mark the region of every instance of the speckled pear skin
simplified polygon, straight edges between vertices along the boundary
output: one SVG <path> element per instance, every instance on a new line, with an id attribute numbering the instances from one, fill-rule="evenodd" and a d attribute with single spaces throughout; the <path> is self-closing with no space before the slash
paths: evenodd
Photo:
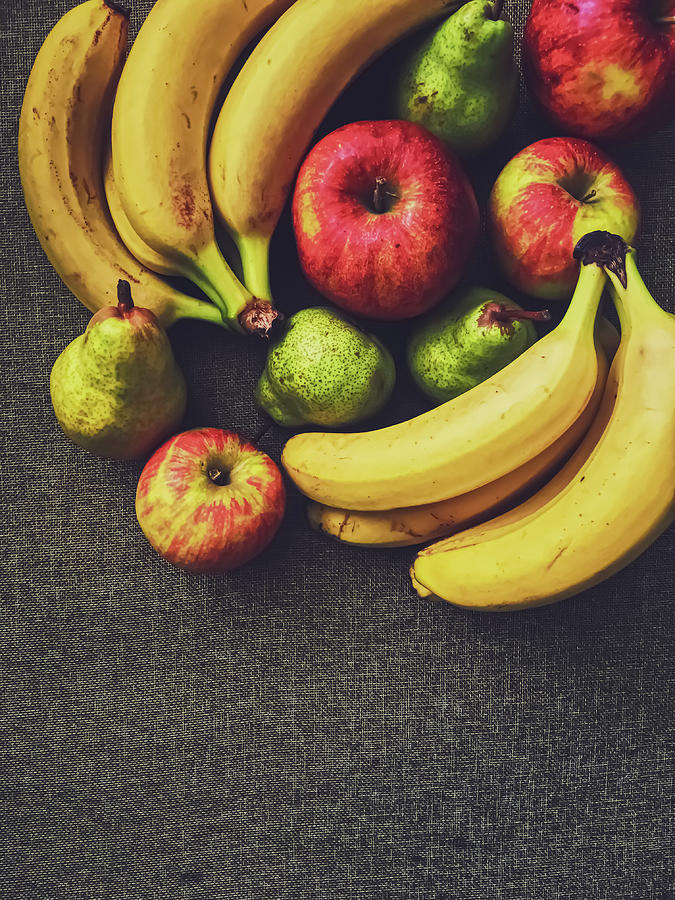
<path id="1" fill-rule="evenodd" d="M 134 459 L 149 453 L 180 424 L 186 409 L 186 383 L 175 360 L 169 340 L 156 317 L 148 310 L 134 307 L 123 314 L 115 307 L 105 307 L 91 319 L 84 334 L 74 339 L 57 358 L 50 375 L 50 390 L 53 407 L 62 430 L 74 443 L 99 456 L 120 459 Z"/>
<path id="2" fill-rule="evenodd" d="M 302 309 L 289 318 L 284 334 L 269 349 L 265 368 L 256 386 L 256 402 L 279 424 L 290 427 L 312 424 L 335 427 L 369 418 L 382 408 L 391 395 L 395 381 L 395 364 L 389 352 L 376 337 L 363 331 L 338 311 L 322 307 Z"/>
<path id="3" fill-rule="evenodd" d="M 514 320 L 505 328 L 495 324 L 487 326 L 478 322 L 485 305 L 491 301 L 519 310 L 523 308 L 499 292 L 483 287 L 471 287 L 454 293 L 439 307 L 421 321 L 411 336 L 407 348 L 407 361 L 414 380 L 423 392 L 438 402 L 445 402 L 471 389 L 508 365 L 537 340 L 537 331 L 530 320 Z"/>
<path id="4" fill-rule="evenodd" d="M 513 56 L 513 29 L 510 23 L 501 18 L 493 19 L 495 4 L 486 0 L 470 0 L 426 37 L 404 64 L 395 89 L 394 103 L 397 116 L 423 125 L 452 148 L 459 156 L 466 157 L 485 149 L 501 135 L 514 113 L 518 89 L 518 75 Z"/>

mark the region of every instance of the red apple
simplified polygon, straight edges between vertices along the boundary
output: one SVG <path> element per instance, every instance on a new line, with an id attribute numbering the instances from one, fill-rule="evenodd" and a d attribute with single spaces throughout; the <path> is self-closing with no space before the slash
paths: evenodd
<path id="1" fill-rule="evenodd" d="M 284 516 L 285 491 L 280 471 L 271 458 L 231 432 L 215 428 L 203 428 L 186 431 L 174 436 L 156 451 L 144 467 L 137 486 L 136 513 L 141 529 L 157 552 L 172 564 L 192 572 L 221 573 L 242 565 L 260 553 L 272 540 Z"/>
<path id="2" fill-rule="evenodd" d="M 457 158 L 424 127 L 405 121 L 361 121 L 341 127 L 318 142 L 309 153 L 300 170 L 293 198 L 293 220 L 300 262 L 306 277 L 322 295 L 352 314 L 386 320 L 397 320 L 419 315 L 434 306 L 459 281 L 478 236 L 479 214 L 473 189 Z"/>
<path id="3" fill-rule="evenodd" d="M 614 162 L 603 152 L 587 141 L 574 138 L 556 137 L 537 141 L 522 150 L 508 162 L 499 175 L 491 191 L 489 203 L 490 228 L 498 260 L 507 278 L 524 292 L 548 300 L 568 300 L 577 281 L 579 264 L 573 257 L 573 249 L 582 235 L 595 230 L 604 230 L 620 235 L 629 243 L 633 242 L 639 223 L 639 203 L 630 185 Z"/>
<path id="4" fill-rule="evenodd" d="M 530 91 L 560 129 L 581 136 L 600 139 L 617 139 L 635 136 L 657 128 L 675 114 L 675 0 L 533 0 L 524 33 L 523 55 L 524 71 Z"/>

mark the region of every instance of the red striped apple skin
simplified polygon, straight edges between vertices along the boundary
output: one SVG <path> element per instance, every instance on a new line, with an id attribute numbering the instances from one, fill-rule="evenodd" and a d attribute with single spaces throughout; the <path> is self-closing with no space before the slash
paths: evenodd
<path id="1" fill-rule="evenodd" d="M 434 306 L 460 280 L 478 238 L 479 212 L 473 189 L 458 159 L 435 136 L 418 124 L 397 120 L 351 122 L 318 141 L 307 156 L 299 172 L 293 199 L 293 223 L 301 266 L 310 283 L 325 297 L 354 315 L 384 320 L 397 320 L 419 315 Z M 379 213 L 372 202 L 378 179 L 382 179 L 385 209 Z"/>
<path id="2" fill-rule="evenodd" d="M 656 129 L 675 115 L 675 0 L 533 0 L 526 23 L 523 45 L 524 73 L 530 91 L 561 131 L 597 140 L 632 138 Z"/>
<path id="3" fill-rule="evenodd" d="M 555 137 L 540 140 L 523 149 L 508 162 L 495 181 L 489 200 L 489 225 L 497 259 L 506 277 L 522 291 L 545 300 L 565 300 L 570 298 L 578 277 L 579 263 L 573 257 L 573 248 L 583 235 L 595 230 L 604 230 L 620 235 L 629 243 L 633 242 L 638 230 L 640 213 L 638 200 L 632 188 L 614 161 L 590 142 L 578 138 Z"/>
<path id="4" fill-rule="evenodd" d="M 175 435 L 160 447 L 146 463 L 139 480 L 136 495 L 136 515 L 142 531 L 158 553 L 173 565 L 189 571 L 215 574 L 227 572 L 250 561 L 269 545 L 283 520 L 285 509 L 285 490 L 281 473 L 272 459 L 233 432 L 215 428 L 197 428 Z"/>

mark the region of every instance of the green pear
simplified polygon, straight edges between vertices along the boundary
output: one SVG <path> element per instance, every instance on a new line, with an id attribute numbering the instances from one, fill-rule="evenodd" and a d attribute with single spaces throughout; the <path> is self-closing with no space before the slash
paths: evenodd
<path id="1" fill-rule="evenodd" d="M 486 148 L 500 136 L 512 117 L 517 99 L 518 75 L 513 56 L 513 29 L 511 24 L 500 17 L 502 0 L 470 0 L 422 40 L 405 62 L 395 87 L 395 107 L 397 116 L 423 125 L 462 157 L 467 157 Z"/>
<path id="2" fill-rule="evenodd" d="M 421 321 L 412 334 L 407 346 L 407 360 L 413 379 L 422 390 L 436 401 L 445 402 L 469 390 L 501 370 L 535 342 L 538 336 L 532 321 L 544 321 L 550 318 L 548 311 L 527 311 L 500 293 L 483 287 L 472 287 L 452 293 L 448 300 Z"/>
<path id="3" fill-rule="evenodd" d="M 167 336 L 155 315 L 149 310 L 133 306 L 128 281 L 118 283 L 118 306 L 103 307 L 91 318 L 84 333 L 72 341 L 57 358 L 50 375 L 50 390 L 53 408 L 62 430 L 73 442 L 99 456 L 120 459 L 132 459 L 142 456 L 155 448 L 182 420 L 186 406 L 186 383 L 176 362 Z"/>
<path id="4" fill-rule="evenodd" d="M 363 331 L 340 312 L 322 307 L 302 309 L 290 317 L 283 333 L 273 344 L 268 353 L 265 368 L 256 386 L 256 401 L 277 423 L 290 427 L 308 424 L 335 427 L 366 418 L 379 411 L 391 395 L 395 380 L 395 366 L 390 353 L 376 337 Z"/>

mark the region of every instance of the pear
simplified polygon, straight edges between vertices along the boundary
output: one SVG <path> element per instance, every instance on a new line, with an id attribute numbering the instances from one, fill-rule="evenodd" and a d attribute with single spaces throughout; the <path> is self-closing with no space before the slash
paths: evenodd
<path id="1" fill-rule="evenodd" d="M 404 62 L 402 70 L 396 83 L 394 103 L 397 116 L 423 125 L 463 158 L 484 150 L 501 135 L 512 117 L 517 99 L 518 75 L 513 56 L 513 29 L 511 24 L 500 17 L 503 0 L 470 0 L 423 39 Z"/>
<path id="2" fill-rule="evenodd" d="M 283 334 L 270 346 L 265 367 L 256 386 L 256 401 L 277 423 L 289 427 L 307 424 L 335 427 L 367 418 L 381 409 L 391 395 L 395 381 L 395 365 L 389 351 L 375 336 L 363 331 L 339 311 L 323 307 L 301 309 L 288 319 Z"/>
<path id="3" fill-rule="evenodd" d="M 186 383 L 176 362 L 169 340 L 158 319 L 150 310 L 134 306 L 128 281 L 119 281 L 118 286 L 118 305 L 101 308 L 91 319 L 84 333 L 72 341 L 57 358 L 50 375 L 50 394 L 56 417 L 63 431 L 73 442 L 99 456 L 120 459 L 133 459 L 144 455 L 156 447 L 182 420 L 186 406 Z"/>
<path id="4" fill-rule="evenodd" d="M 453 293 L 447 301 L 422 320 L 412 334 L 407 347 L 407 360 L 413 379 L 422 390 L 436 401 L 445 402 L 476 386 L 506 366 L 535 342 L 538 336 L 532 321 L 547 321 L 550 317 L 548 311 L 526 311 L 502 294 L 484 287 L 472 287 Z"/>

